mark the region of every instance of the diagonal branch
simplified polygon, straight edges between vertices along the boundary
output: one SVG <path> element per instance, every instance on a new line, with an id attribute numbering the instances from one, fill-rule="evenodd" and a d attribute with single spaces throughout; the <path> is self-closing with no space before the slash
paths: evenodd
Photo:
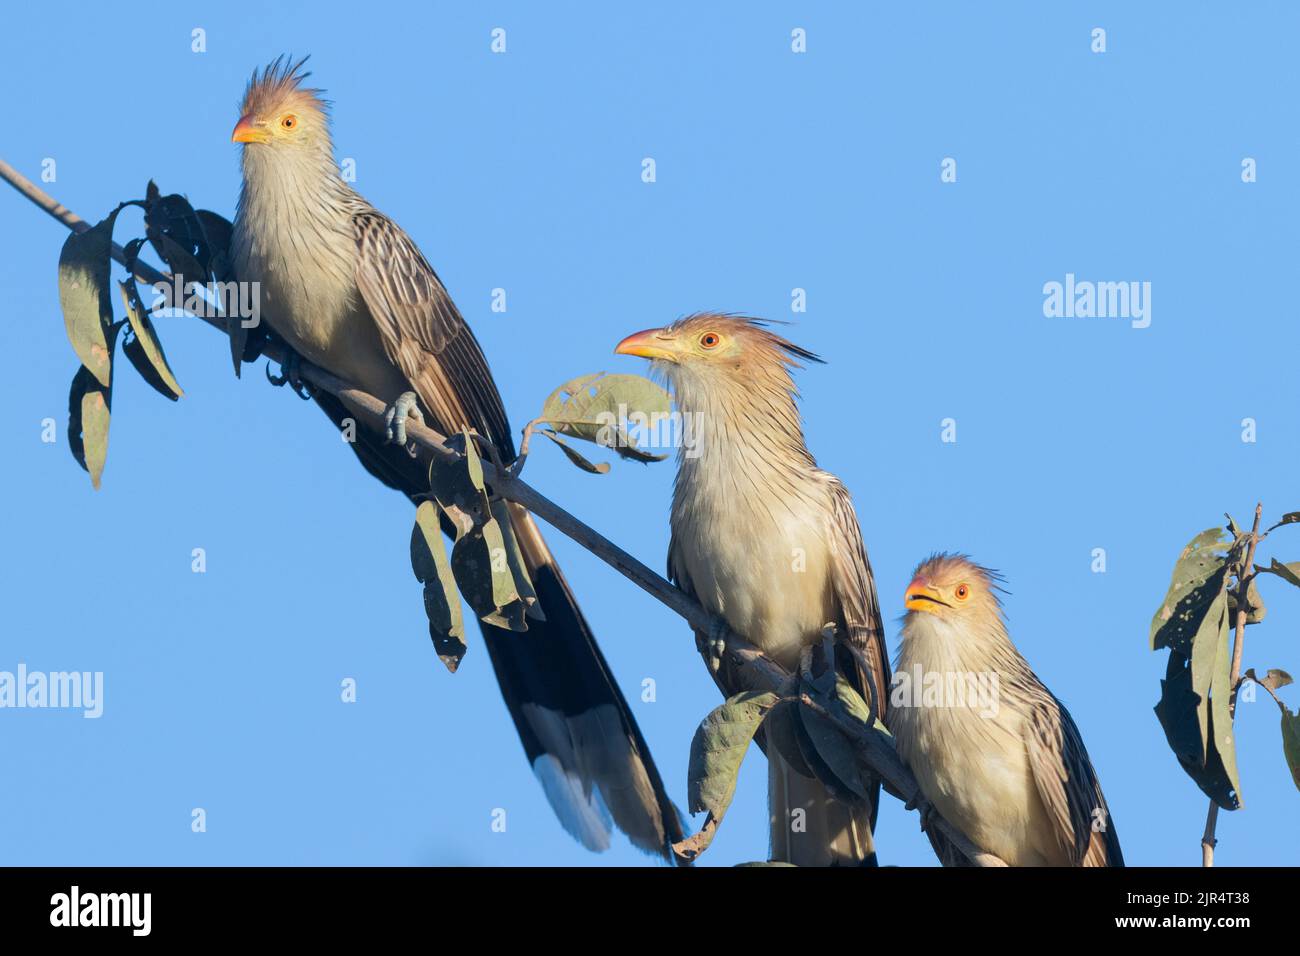
<path id="1" fill-rule="evenodd" d="M 601 559 L 688 622 L 694 630 L 708 632 L 715 623 L 711 615 L 689 595 L 517 477 L 503 472 L 488 460 L 481 461 L 484 477 L 498 496 L 516 502 Z M 861 759 L 892 794 L 912 805 L 920 794 L 918 784 L 882 731 L 838 719 L 836 724 L 852 736 Z M 383 433 L 386 406 L 381 400 L 301 358 L 297 369 L 301 379 L 353 405 L 367 417 L 372 428 Z M 739 635 L 728 632 L 725 648 L 746 684 L 755 689 L 779 689 L 791 675 Z M 81 232 L 92 227 L 0 159 L 0 176 L 36 205 L 75 232 Z M 406 422 L 407 437 L 431 455 L 457 460 L 461 454 L 446 445 L 446 437 L 413 418 Z M 960 830 L 936 814 L 933 823 L 976 866 L 1006 866 L 1002 860 L 977 848 Z M 172 282 L 172 277 L 137 259 L 134 274 L 145 283 Z M 289 350 L 270 340 L 261 352 L 282 365 L 289 357 Z M 195 315 L 224 334 L 227 330 L 224 315 Z M 125 250 L 115 242 L 112 247 L 113 259 L 125 265 Z"/>

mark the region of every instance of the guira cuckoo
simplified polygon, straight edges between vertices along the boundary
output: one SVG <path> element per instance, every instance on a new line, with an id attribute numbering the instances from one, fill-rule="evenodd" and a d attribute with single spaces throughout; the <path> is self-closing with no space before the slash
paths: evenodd
<path id="1" fill-rule="evenodd" d="M 1123 866 L 1123 859 L 1115 827 L 1089 756 L 1069 712 L 1040 681 L 1009 638 L 998 595 L 1000 576 L 960 555 L 937 555 L 919 565 L 905 595 L 906 612 L 900 653 L 895 664 L 897 679 L 922 680 L 944 689 L 927 697 L 915 686 L 906 694 L 895 693 L 888 723 L 901 757 L 910 766 L 928 802 L 981 848 L 1016 866 Z M 977 684 L 993 690 L 991 697 L 970 692 Z"/>
<path id="2" fill-rule="evenodd" d="M 242 145 L 243 184 L 234 225 L 233 260 L 238 280 L 259 283 L 262 311 L 272 329 L 303 357 L 390 404 L 389 437 L 358 426 L 353 448 L 372 475 L 412 497 L 428 493 L 428 472 L 405 451 L 404 418 L 408 411 L 446 435 L 468 427 L 493 444 L 504 462 L 516 456 L 504 407 L 481 349 L 442 282 L 408 235 L 343 181 L 335 161 L 326 104 L 319 90 L 304 87 L 303 63 L 281 58 L 250 79 L 231 140 Z M 498 681 L 532 767 L 563 826 L 586 847 L 601 851 L 609 845 L 610 819 L 640 848 L 671 858 L 669 845 L 682 837 L 680 817 L 668 797 L 640 731 L 565 580 L 528 512 L 511 504 L 512 523 L 545 620 L 530 619 L 527 633 L 515 633 L 479 622 Z M 337 425 L 352 412 L 359 424 L 365 417 L 322 392 L 315 397 Z"/>
<path id="3" fill-rule="evenodd" d="M 805 443 L 790 369 L 801 360 L 821 362 L 817 356 L 773 333 L 761 320 L 718 314 L 697 314 L 664 328 L 642 331 L 622 340 L 615 352 L 647 358 L 669 382 L 679 411 L 698 420 L 700 440 L 689 455 L 680 450 L 672 503 L 668 575 L 725 623 L 787 669 L 798 670 L 803 647 L 820 640 L 826 624 L 835 624 L 842 638 L 835 664 L 868 702 L 874 700 L 883 718 L 889 674 L 875 584 L 850 495 L 838 478 L 819 468 Z M 873 826 L 877 787 L 869 804 L 837 801 L 817 778 L 804 775 L 768 745 L 771 858 L 800 865 L 854 865 L 874 862 Z M 743 690 L 725 664 L 710 668 L 725 697 Z"/>

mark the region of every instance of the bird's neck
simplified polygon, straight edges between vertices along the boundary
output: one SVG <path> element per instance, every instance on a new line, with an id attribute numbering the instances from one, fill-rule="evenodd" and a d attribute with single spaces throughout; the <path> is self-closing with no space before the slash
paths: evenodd
<path id="1" fill-rule="evenodd" d="M 691 419 L 696 441 L 678 450 L 677 497 L 719 494 L 733 495 L 740 486 L 780 487 L 816 470 L 816 462 L 806 447 L 801 422 L 790 379 L 784 372 L 768 381 L 760 377 L 745 382 L 719 377 L 704 378 L 689 371 L 679 370 L 671 376 L 676 403 L 680 412 Z"/>
<path id="2" fill-rule="evenodd" d="M 1013 644 L 1001 620 L 956 622 L 946 620 L 930 613 L 912 612 L 905 621 L 896 669 L 908 672 L 918 667 L 925 673 L 997 673 L 1002 680 L 1015 679 L 1029 672 L 1028 664 Z"/>
<path id="3" fill-rule="evenodd" d="M 252 215 L 264 221 L 306 220 L 319 222 L 331 213 L 341 216 L 350 212 L 349 205 L 359 197 L 342 179 L 333 157 L 332 145 L 326 140 L 319 143 L 284 149 L 245 147 L 242 159 L 243 181 L 239 203 L 239 216 Z"/>

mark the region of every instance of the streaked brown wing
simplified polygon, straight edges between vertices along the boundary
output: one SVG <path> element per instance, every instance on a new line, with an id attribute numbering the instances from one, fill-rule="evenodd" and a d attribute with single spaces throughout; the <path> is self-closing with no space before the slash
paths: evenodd
<path id="1" fill-rule="evenodd" d="M 858 689 L 870 705 L 874 699 L 878 717 L 883 720 L 886 714 L 890 675 L 885 639 L 874 578 L 850 494 L 839 480 L 831 477 L 830 484 L 832 510 L 829 519 L 828 539 L 831 549 L 833 584 L 846 631 L 845 640 L 852 649 L 857 665 Z"/>
<path id="2" fill-rule="evenodd" d="M 1030 706 L 1026 744 L 1031 768 L 1040 798 L 1070 860 L 1075 866 L 1123 866 L 1123 861 L 1117 835 L 1095 772 L 1076 726 L 1068 711 L 1041 685 Z"/>
<path id="3" fill-rule="evenodd" d="M 468 426 L 493 441 L 507 460 L 514 458 L 513 443 L 505 410 L 479 345 L 431 265 L 400 226 L 382 214 L 371 209 L 353 216 L 354 236 L 358 247 L 357 285 L 382 338 L 387 355 L 402 371 L 432 421 L 427 423 L 445 434 Z"/>

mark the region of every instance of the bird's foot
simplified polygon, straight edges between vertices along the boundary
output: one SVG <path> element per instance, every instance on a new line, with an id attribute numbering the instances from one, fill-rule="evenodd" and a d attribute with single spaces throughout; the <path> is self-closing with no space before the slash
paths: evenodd
<path id="1" fill-rule="evenodd" d="M 704 655 L 711 672 L 717 673 L 721 665 L 726 649 L 726 638 L 729 631 L 729 627 L 725 618 L 721 616 L 714 616 L 711 621 L 708 631 L 700 635 L 698 642 L 700 652 Z"/>
<path id="2" fill-rule="evenodd" d="M 401 394 L 394 403 L 386 408 L 384 418 L 386 439 L 388 443 L 398 444 L 405 448 L 412 457 L 416 457 L 417 453 L 415 449 L 407 445 L 406 420 L 408 415 L 420 421 L 422 417 L 418 407 L 418 396 L 413 392 L 408 391 Z"/>
<path id="3" fill-rule="evenodd" d="M 315 387 L 301 379 L 300 375 L 301 357 L 295 352 L 287 350 L 285 358 L 281 365 L 281 375 L 272 375 L 269 362 L 266 368 L 266 377 L 271 384 L 278 387 L 288 384 L 299 397 L 305 400 L 311 399 L 315 392 Z"/>

